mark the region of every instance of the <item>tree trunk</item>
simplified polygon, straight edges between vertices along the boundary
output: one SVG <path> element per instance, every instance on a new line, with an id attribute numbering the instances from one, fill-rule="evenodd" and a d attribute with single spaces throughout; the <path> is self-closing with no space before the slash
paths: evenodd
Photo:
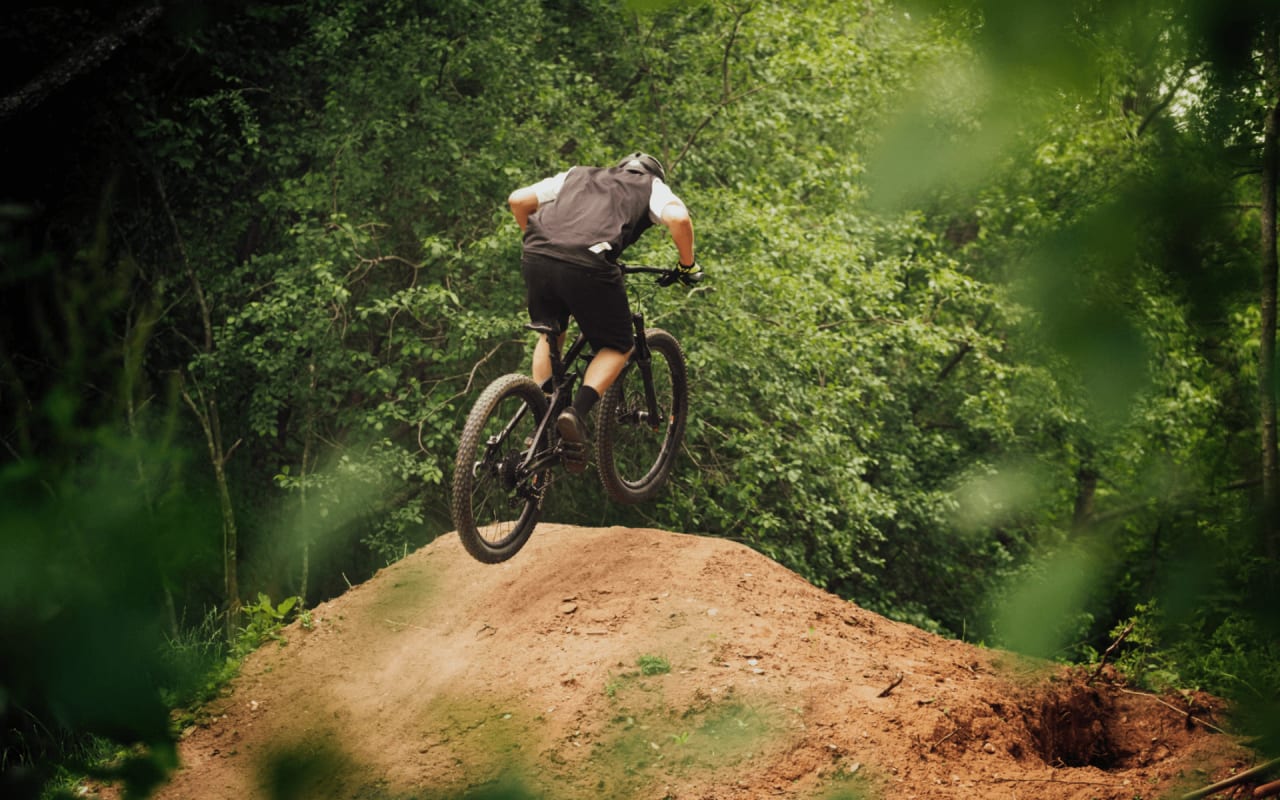
<path id="1" fill-rule="evenodd" d="M 1273 560 L 1280 558 L 1280 524 L 1277 520 L 1280 473 L 1277 466 L 1276 317 L 1278 259 L 1277 250 L 1277 207 L 1278 139 L 1280 135 L 1280 44 L 1277 39 L 1277 22 L 1269 21 L 1264 26 L 1263 46 L 1265 95 L 1269 103 L 1264 125 L 1262 177 L 1261 182 L 1261 321 L 1259 359 L 1259 406 L 1260 412 L 1263 533 L 1267 555 Z"/>
<path id="2" fill-rule="evenodd" d="M 156 318 L 146 313 L 137 321 L 130 313 L 127 318 L 123 364 L 122 390 L 126 408 L 126 422 L 134 457 L 134 465 L 137 475 L 138 487 L 147 515 L 148 522 L 153 530 L 157 529 L 155 522 L 155 502 L 151 483 L 142 454 L 142 440 L 138 430 L 138 410 L 135 392 L 140 382 L 141 365 L 145 351 L 145 344 Z M 160 572 L 164 604 L 168 614 L 169 630 L 174 637 L 179 634 L 178 616 L 168 573 L 161 565 Z"/>
<path id="3" fill-rule="evenodd" d="M 241 606 L 238 587 L 238 534 L 225 466 L 231 455 L 239 444 L 239 440 L 228 449 L 224 447 L 217 398 L 216 388 L 211 389 L 208 396 L 195 384 L 199 404 L 183 386 L 182 397 L 199 421 L 205 436 L 219 494 L 223 533 L 224 586 L 226 607 L 224 630 L 227 641 L 233 640 Z M 159 171 L 152 169 L 158 195 L 173 232 L 176 245 L 199 307 L 203 334 L 202 353 L 213 354 L 214 342 L 211 312 L 200 281 L 195 271 L 175 216 L 168 201 L 163 179 Z"/>
<path id="4" fill-rule="evenodd" d="M 308 507 L 307 488 L 309 477 L 308 466 L 312 458 L 311 454 L 315 437 L 315 410 L 314 399 L 317 383 L 315 359 L 313 355 L 308 366 L 310 377 L 300 475 L 300 520 L 303 539 L 301 584 L 299 594 L 301 598 L 300 603 L 302 608 L 307 607 L 307 598 L 309 577 L 310 545 L 314 529 Z"/>
<path id="5" fill-rule="evenodd" d="M 228 642 L 235 638 L 235 627 L 241 607 L 238 585 L 238 533 L 227 478 L 225 472 L 225 463 L 230 453 L 222 454 L 220 444 L 217 450 L 211 450 L 214 460 L 213 464 L 218 488 L 223 525 L 224 588 L 227 606 L 225 629 Z M 216 405 L 212 409 L 216 419 Z"/>
<path id="6" fill-rule="evenodd" d="M 1076 495 L 1073 513 L 1073 529 L 1078 530 L 1084 529 L 1093 521 L 1095 508 L 1094 503 L 1096 495 L 1098 476 L 1097 472 L 1088 466 L 1081 466 L 1077 471 L 1077 484 Z"/>
<path id="7" fill-rule="evenodd" d="M 196 390 L 199 403 L 184 387 L 182 397 L 198 420 L 205 436 L 219 494 L 223 533 L 224 587 L 226 606 L 224 630 L 227 641 L 232 641 L 241 605 L 239 600 L 237 551 L 238 547 L 238 534 L 225 467 L 226 463 L 239 441 L 228 450 L 223 449 L 216 402 L 207 401 L 197 385 Z"/>

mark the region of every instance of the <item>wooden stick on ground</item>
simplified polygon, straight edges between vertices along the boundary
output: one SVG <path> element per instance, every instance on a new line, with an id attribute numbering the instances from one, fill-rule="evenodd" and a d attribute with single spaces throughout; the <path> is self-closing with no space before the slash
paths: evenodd
<path id="1" fill-rule="evenodd" d="M 896 679 L 876 696 L 879 698 L 887 697 L 899 684 L 901 684 L 904 678 L 904 673 L 900 672 L 896 675 Z"/>
<path id="2" fill-rule="evenodd" d="M 1167 702 L 1154 694 L 1121 688 L 1117 691 L 1128 694 L 1150 698 L 1160 704 L 1186 717 L 1192 722 L 1199 724 L 1206 728 L 1211 729 L 1219 733 L 1226 733 L 1222 729 Z"/>
<path id="3" fill-rule="evenodd" d="M 1247 781 L 1252 778 L 1266 773 L 1280 764 L 1280 758 L 1278 758 L 1244 771 L 1236 775 L 1184 795 L 1180 800 L 1200 800 L 1225 789 Z"/>

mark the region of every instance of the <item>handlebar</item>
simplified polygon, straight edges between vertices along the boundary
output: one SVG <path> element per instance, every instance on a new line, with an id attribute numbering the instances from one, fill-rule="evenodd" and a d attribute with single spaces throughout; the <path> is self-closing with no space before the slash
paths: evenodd
<path id="1" fill-rule="evenodd" d="M 668 286 L 678 281 L 688 286 L 702 281 L 704 274 L 701 270 L 688 274 L 677 268 L 664 268 L 640 265 L 629 265 L 619 263 L 618 265 L 624 274 L 641 273 L 659 275 L 658 284 Z"/>

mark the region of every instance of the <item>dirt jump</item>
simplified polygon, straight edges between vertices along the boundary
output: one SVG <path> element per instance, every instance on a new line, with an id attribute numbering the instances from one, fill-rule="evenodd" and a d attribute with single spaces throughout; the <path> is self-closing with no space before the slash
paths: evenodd
<path id="1" fill-rule="evenodd" d="M 542 525 L 512 561 L 486 566 L 469 558 L 455 535 L 446 535 L 310 613 L 309 627 L 297 621 L 247 660 L 240 676 L 180 741 L 181 767 L 157 796 L 164 799 L 359 798 L 364 800 L 472 797 L 601 798 L 805 798 L 1049 800 L 1148 800 L 1177 797 L 1252 767 L 1256 757 L 1225 732 L 1221 709 L 1212 698 L 1194 695 L 1153 696 L 1124 685 L 1110 671 L 1070 670 L 943 638 L 883 618 L 820 590 L 771 560 L 735 542 L 652 530 Z"/>

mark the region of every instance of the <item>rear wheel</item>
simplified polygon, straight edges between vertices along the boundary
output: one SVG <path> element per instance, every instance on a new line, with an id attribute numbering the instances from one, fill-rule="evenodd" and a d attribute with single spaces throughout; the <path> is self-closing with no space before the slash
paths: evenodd
<path id="1" fill-rule="evenodd" d="M 644 334 L 651 353 L 650 369 L 656 401 L 655 413 L 650 413 L 641 366 L 632 363 L 606 392 L 601 403 L 597 437 L 598 467 L 603 487 L 612 499 L 622 504 L 633 504 L 649 500 L 660 490 L 667 479 L 682 441 L 688 410 L 686 365 L 679 343 L 672 335 L 660 329 L 649 329 Z"/>
<path id="2" fill-rule="evenodd" d="M 531 379 L 522 375 L 510 374 L 499 378 L 487 387 L 471 411 L 465 424 L 455 464 L 451 508 L 454 523 L 465 549 L 480 562 L 495 563 L 508 559 L 523 547 L 535 527 L 549 478 L 549 470 L 531 472 L 521 467 L 539 423 L 546 410 L 546 397 Z"/>

